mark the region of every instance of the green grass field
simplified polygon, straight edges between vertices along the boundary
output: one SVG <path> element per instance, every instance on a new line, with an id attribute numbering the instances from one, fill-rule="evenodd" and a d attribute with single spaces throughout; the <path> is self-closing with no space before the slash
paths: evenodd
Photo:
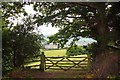
<path id="1" fill-rule="evenodd" d="M 62 49 L 58 50 L 44 50 L 44 53 L 46 57 L 56 57 L 67 56 L 66 53 L 66 49 Z M 77 57 L 80 56 L 88 56 L 85 54 L 83 55 L 77 55 Z"/>
<path id="2" fill-rule="evenodd" d="M 66 54 L 66 49 L 62 49 L 58 50 L 45 50 L 44 53 L 46 57 L 52 57 L 65 56 Z"/>

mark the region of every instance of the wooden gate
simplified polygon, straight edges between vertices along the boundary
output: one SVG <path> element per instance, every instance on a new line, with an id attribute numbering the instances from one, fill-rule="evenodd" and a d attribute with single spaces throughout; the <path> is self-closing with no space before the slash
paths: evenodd
<path id="1" fill-rule="evenodd" d="M 88 70 L 90 67 L 90 56 L 86 56 L 74 57 L 76 56 L 70 57 L 65 56 L 63 57 L 45 57 L 45 70 L 49 69 L 50 71 L 50 69 L 55 70 L 65 70 L 63 71 L 72 70 Z"/>
<path id="2" fill-rule="evenodd" d="M 88 65 L 88 58 L 86 57 L 45 57 L 45 70 L 49 69 L 58 70 L 65 70 L 63 71 L 72 70 L 78 70 L 83 69 L 81 70 L 86 70 Z"/>
<path id="3" fill-rule="evenodd" d="M 40 70 L 44 71 L 45 70 L 65 70 L 63 71 L 72 70 L 88 70 L 92 67 L 90 67 L 90 62 L 91 60 L 90 55 L 84 56 L 78 56 L 80 57 L 76 56 L 78 57 L 72 56 L 74 57 L 69 56 L 71 57 L 66 56 L 60 57 L 47 57 L 43 54 L 45 53 L 43 51 L 42 54 L 40 56 L 40 60 L 36 60 L 41 62 L 39 63 L 41 64 L 32 66 L 30 67 L 39 66 Z"/>

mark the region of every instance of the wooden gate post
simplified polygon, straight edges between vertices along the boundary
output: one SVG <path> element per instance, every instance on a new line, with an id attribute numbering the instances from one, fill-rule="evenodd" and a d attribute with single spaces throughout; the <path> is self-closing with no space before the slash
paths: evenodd
<path id="1" fill-rule="evenodd" d="M 41 55 L 41 61 L 40 68 L 43 72 L 45 69 L 45 56 L 43 51 Z"/>
<path id="2" fill-rule="evenodd" d="M 91 68 L 91 54 L 87 54 L 88 60 L 88 72 Z"/>

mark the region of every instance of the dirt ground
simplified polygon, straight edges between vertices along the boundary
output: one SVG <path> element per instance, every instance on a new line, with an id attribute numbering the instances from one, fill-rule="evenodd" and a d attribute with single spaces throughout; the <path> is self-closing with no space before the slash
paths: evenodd
<path id="1" fill-rule="evenodd" d="M 50 71 L 47 70 L 43 72 L 39 70 L 21 70 L 23 71 L 16 70 L 18 71 L 11 72 L 8 74 L 10 78 L 80 78 L 84 73 L 85 75 L 85 71 L 80 71 L 78 70 L 79 71 L 72 70 L 64 71 L 60 70 L 62 71 L 57 71 L 53 70 L 53 71 L 48 70 Z"/>

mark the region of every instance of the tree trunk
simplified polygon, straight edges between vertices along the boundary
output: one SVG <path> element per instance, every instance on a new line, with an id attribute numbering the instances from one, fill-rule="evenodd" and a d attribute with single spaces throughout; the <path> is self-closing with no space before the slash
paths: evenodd
<path id="1" fill-rule="evenodd" d="M 105 13 L 105 7 L 103 6 L 102 8 L 98 9 L 100 15 L 98 17 L 98 22 L 97 22 L 98 24 L 96 28 L 97 32 L 97 37 L 96 35 L 98 46 L 99 47 L 94 48 L 97 50 L 95 54 L 96 54 L 95 59 L 93 60 L 95 60 L 92 66 L 93 66 L 92 71 L 93 74 L 95 74 L 96 78 L 105 78 L 111 75 L 118 75 L 118 56 L 115 51 L 111 49 L 111 51 L 107 46 L 109 42 L 109 30 L 106 24 Z"/>
<path id="2" fill-rule="evenodd" d="M 23 65 L 24 61 L 24 56 L 22 56 L 20 52 L 18 52 L 20 51 L 16 49 L 13 54 L 13 63 L 14 67 L 21 67 Z"/>
<path id="3" fill-rule="evenodd" d="M 16 54 L 14 50 L 13 57 L 13 64 L 15 68 L 16 66 L 16 59 L 15 58 Z"/>
<path id="4" fill-rule="evenodd" d="M 118 70 L 119 72 L 118 68 L 119 70 L 118 65 L 118 54 L 115 54 L 115 52 L 109 51 L 110 50 L 106 51 L 105 52 L 100 54 L 95 57 L 97 58 L 95 62 L 94 64 L 93 62 L 93 67 L 94 67 L 92 71 L 92 72 L 95 76 L 95 78 L 107 78 L 109 76 L 118 76 Z"/>
<path id="5" fill-rule="evenodd" d="M 103 6 L 104 7 L 97 10 L 99 10 L 98 23 L 97 21 L 98 24 L 96 28 L 97 28 L 98 36 L 97 37 L 97 41 L 99 46 L 99 50 L 100 52 L 104 52 L 104 50 L 106 50 L 108 42 L 109 42 L 108 36 L 108 32 L 109 30 L 107 26 L 105 25 L 107 24 L 106 21 L 105 11 L 105 7 Z"/>
<path id="6" fill-rule="evenodd" d="M 24 57 L 18 49 L 18 51 L 16 57 L 16 64 L 17 66 L 15 67 L 22 67 L 22 66 L 24 63 Z"/>

